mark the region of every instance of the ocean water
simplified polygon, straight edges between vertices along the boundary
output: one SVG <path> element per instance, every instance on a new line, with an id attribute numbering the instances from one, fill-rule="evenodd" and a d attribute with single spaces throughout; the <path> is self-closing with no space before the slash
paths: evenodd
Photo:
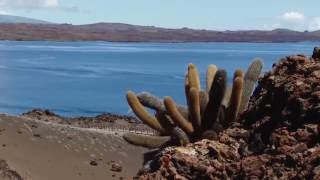
<path id="1" fill-rule="evenodd" d="M 93 116 L 105 112 L 124 114 L 131 114 L 125 98 L 126 91 L 131 90 L 137 92 L 148 91 L 161 97 L 168 95 L 172 96 L 178 103 L 185 103 L 185 98 L 183 85 L 187 64 L 192 63 L 196 64 L 201 73 L 201 77 L 203 82 L 207 65 L 214 64 L 228 71 L 229 78 L 232 77 L 232 72 L 237 68 L 245 69 L 254 58 L 261 58 L 264 62 L 264 71 L 270 70 L 273 64 L 286 55 L 301 53 L 311 55 L 314 46 L 320 45 L 320 43 L 305 42 L 301 43 L 120 43 L 98 42 L 28 42 L 0 41 L 0 112 L 15 114 L 19 114 L 35 108 L 45 108 L 66 116 Z"/>

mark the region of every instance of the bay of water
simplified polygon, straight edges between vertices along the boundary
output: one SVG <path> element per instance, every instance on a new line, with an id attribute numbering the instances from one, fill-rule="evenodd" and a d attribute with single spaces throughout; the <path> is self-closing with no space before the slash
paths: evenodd
<path id="1" fill-rule="evenodd" d="M 187 66 L 190 62 L 196 64 L 201 73 L 201 77 L 204 84 L 206 67 L 210 64 L 215 64 L 219 67 L 228 70 L 229 79 L 236 68 L 241 68 L 245 70 L 252 60 L 258 57 L 264 60 L 264 71 L 270 70 L 273 64 L 286 55 L 302 53 L 310 56 L 314 46 L 320 45 L 320 43 L 305 42 L 301 43 L 120 43 L 98 42 L 30 42 L 0 41 L 0 112 L 15 114 L 19 114 L 35 108 L 45 108 L 66 116 L 93 116 L 105 112 L 124 114 L 131 114 L 125 98 L 126 91 L 131 90 L 137 92 L 148 91 L 160 96 L 170 95 L 179 103 L 185 103 L 183 82 Z"/>

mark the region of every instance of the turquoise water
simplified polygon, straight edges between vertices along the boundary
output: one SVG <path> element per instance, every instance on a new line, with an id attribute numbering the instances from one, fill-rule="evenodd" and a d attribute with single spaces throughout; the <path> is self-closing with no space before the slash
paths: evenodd
<path id="1" fill-rule="evenodd" d="M 259 57 L 263 59 L 265 64 L 264 71 L 269 70 L 278 59 L 287 55 L 301 53 L 311 55 L 314 46 L 320 45 L 320 43 L 312 43 L 308 42 L 300 43 L 118 43 L 96 42 L 24 42 L 0 41 L 0 112 L 18 114 L 36 108 L 47 108 L 67 116 L 78 116 L 82 115 L 91 116 L 104 112 L 127 114 L 129 110 L 125 98 L 126 90 L 132 90 L 136 92 L 148 91 L 160 96 L 170 95 L 180 103 L 184 103 L 184 97 L 183 80 L 188 62 L 196 64 L 201 72 L 202 81 L 208 64 L 213 64 L 226 69 L 231 77 L 233 71 L 237 68 L 245 69 L 252 59 Z"/>

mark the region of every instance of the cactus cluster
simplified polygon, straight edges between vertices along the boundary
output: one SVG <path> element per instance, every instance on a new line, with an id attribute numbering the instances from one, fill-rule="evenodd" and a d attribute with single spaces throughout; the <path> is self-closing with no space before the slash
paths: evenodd
<path id="1" fill-rule="evenodd" d="M 132 133 L 128 133 L 124 135 L 124 139 L 133 144 L 149 147 L 159 147 L 169 145 L 184 145 L 188 143 L 203 139 L 215 139 L 220 132 L 231 124 L 237 121 L 238 115 L 246 109 L 249 100 L 262 69 L 262 60 L 254 60 L 249 67 L 245 74 L 241 69 L 234 71 L 232 87 L 227 87 L 227 74 L 224 69 L 220 69 L 215 65 L 209 65 L 206 76 L 206 89 L 201 89 L 199 73 L 195 65 L 189 64 L 185 79 L 185 90 L 187 106 L 177 105 L 171 96 L 167 96 L 161 99 L 147 92 L 136 94 L 130 90 L 127 94 L 127 99 L 128 103 L 135 114 L 141 121 L 153 129 L 159 132 L 159 136 L 152 136 L 140 135 Z M 151 115 L 146 108 L 151 109 L 155 111 L 155 115 Z"/>

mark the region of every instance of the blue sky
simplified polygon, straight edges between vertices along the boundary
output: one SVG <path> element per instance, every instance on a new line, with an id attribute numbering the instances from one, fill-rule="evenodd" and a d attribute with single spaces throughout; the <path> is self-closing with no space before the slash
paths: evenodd
<path id="1" fill-rule="evenodd" d="M 0 0 L 0 13 L 35 18 L 60 23 L 85 24 L 99 22 L 117 22 L 141 25 L 151 25 L 163 27 L 174 28 L 188 27 L 199 29 L 226 30 L 266 29 L 287 28 L 303 31 L 304 30 L 316 30 L 320 29 L 320 0 L 220 0 Z"/>

